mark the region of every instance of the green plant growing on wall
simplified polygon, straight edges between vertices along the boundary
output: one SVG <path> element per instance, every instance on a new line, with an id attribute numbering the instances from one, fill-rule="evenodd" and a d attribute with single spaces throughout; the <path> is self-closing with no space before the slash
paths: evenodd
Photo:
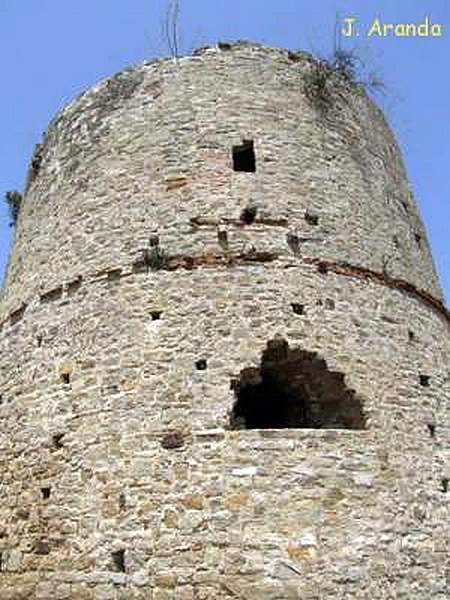
<path id="1" fill-rule="evenodd" d="M 15 226 L 17 222 L 20 211 L 23 198 L 21 193 L 17 191 L 8 191 L 5 195 L 5 202 L 7 203 L 9 212 L 10 220 L 10 226 Z"/>
<path id="2" fill-rule="evenodd" d="M 166 251 L 165 251 L 157 245 L 149 248 L 144 249 L 144 262 L 147 267 L 152 270 L 158 270 L 162 269 L 167 265 L 168 261 L 168 255 Z"/>
<path id="3" fill-rule="evenodd" d="M 340 83 L 344 83 L 358 87 L 370 93 L 382 92 L 385 87 L 383 81 L 376 73 L 372 72 L 364 77 L 364 64 L 362 60 L 358 55 L 356 49 L 345 49 L 338 47 L 333 52 L 331 56 L 327 58 L 319 58 L 312 64 L 310 70 L 304 75 L 304 90 L 307 97 L 314 105 L 321 109 L 326 109 L 331 105 L 333 98 L 333 88 Z"/>
<path id="4" fill-rule="evenodd" d="M 339 18 L 337 14 L 334 26 L 334 41 L 332 53 L 327 57 L 318 57 L 311 65 L 303 80 L 305 93 L 310 102 L 320 109 L 326 109 L 330 107 L 334 98 L 333 91 L 339 84 L 351 85 L 364 90 L 368 93 L 374 94 L 385 91 L 385 86 L 381 77 L 373 71 L 367 72 L 366 65 L 357 48 L 343 48 L 341 43 Z"/>
<path id="5" fill-rule="evenodd" d="M 303 79 L 304 91 L 308 99 L 311 103 L 319 108 L 325 108 L 329 103 L 331 97 L 330 95 L 329 88 L 333 73 L 332 72 L 327 62 L 322 60 L 318 60 L 312 64 L 310 70 L 305 75 Z"/>

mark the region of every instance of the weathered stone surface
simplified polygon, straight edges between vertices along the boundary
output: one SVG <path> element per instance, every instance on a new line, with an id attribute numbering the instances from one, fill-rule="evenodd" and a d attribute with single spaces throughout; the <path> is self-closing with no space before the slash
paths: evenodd
<path id="1" fill-rule="evenodd" d="M 313 60 L 307 55 L 246 44 L 219 45 L 186 58 L 144 64 L 100 84 L 77 99 L 57 116 L 33 159 L 0 308 L 0 599 L 71 600 L 330 599 L 445 598 L 449 591 L 450 319 L 442 299 L 423 228 L 408 186 L 399 151 L 380 111 L 358 90 L 342 83 L 325 118 L 305 96 L 303 83 Z M 236 414 L 236 397 L 247 403 L 248 388 L 270 380 L 277 374 L 277 400 L 303 403 L 289 418 L 290 428 L 247 429 L 248 414 Z M 233 171 L 233 148 L 249 148 L 253 140 L 256 171 Z M 141 260 L 144 248 L 163 248 L 159 264 Z"/>

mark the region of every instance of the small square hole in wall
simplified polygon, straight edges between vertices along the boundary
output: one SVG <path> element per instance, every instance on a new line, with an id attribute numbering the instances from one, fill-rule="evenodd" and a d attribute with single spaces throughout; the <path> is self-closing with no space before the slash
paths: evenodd
<path id="1" fill-rule="evenodd" d="M 288 233 L 286 236 L 286 240 L 289 247 L 294 254 L 298 253 L 300 249 L 300 241 L 297 235 L 292 233 Z"/>
<path id="2" fill-rule="evenodd" d="M 435 425 L 432 423 L 428 423 L 427 426 L 429 433 L 431 438 L 435 438 Z"/>
<path id="3" fill-rule="evenodd" d="M 64 434 L 62 433 L 57 433 L 52 436 L 52 443 L 54 448 L 57 449 L 61 449 L 64 447 L 63 442 Z"/>
<path id="4" fill-rule="evenodd" d="M 325 308 L 329 310 L 334 310 L 335 308 L 335 302 L 334 300 L 330 298 L 326 298 L 325 301 Z"/>
<path id="5" fill-rule="evenodd" d="M 195 365 L 197 370 L 206 370 L 207 368 L 207 363 L 206 359 L 201 359 L 197 361 L 196 361 Z"/>
<path id="6" fill-rule="evenodd" d="M 125 572 L 125 550 L 120 550 L 113 552 L 111 556 L 113 564 L 115 571 L 120 572 Z"/>
<path id="7" fill-rule="evenodd" d="M 42 498 L 45 500 L 49 499 L 51 494 L 51 488 L 49 487 L 42 487 L 41 490 Z"/>
<path id="8" fill-rule="evenodd" d="M 65 373 L 61 373 L 61 380 L 65 385 L 69 385 L 71 380 L 70 373 L 64 372 Z"/>
<path id="9" fill-rule="evenodd" d="M 233 146 L 232 152 L 233 158 L 233 167 L 234 171 L 247 172 L 256 172 L 256 161 L 254 149 L 254 145 L 252 140 L 243 140 L 243 142 L 241 145 Z"/>
<path id="10" fill-rule="evenodd" d="M 419 377 L 419 382 L 421 386 L 425 387 L 429 387 L 430 385 L 430 376 L 428 375 L 420 374 Z"/>
<path id="11" fill-rule="evenodd" d="M 156 234 L 152 234 L 149 239 L 149 246 L 152 247 L 157 247 L 159 244 L 159 236 Z"/>
<path id="12" fill-rule="evenodd" d="M 250 225 L 251 224 L 255 221 L 257 213 L 257 208 L 252 206 L 251 206 L 244 208 L 240 216 L 240 221 L 246 225 Z"/>
<path id="13" fill-rule="evenodd" d="M 420 248 L 421 246 L 422 238 L 421 234 L 420 234 L 416 232 L 414 235 L 415 240 L 418 247 Z"/>
<path id="14" fill-rule="evenodd" d="M 224 228 L 223 230 L 222 228 L 217 230 L 217 235 L 218 241 L 221 246 L 225 248 L 228 247 L 228 233 Z"/>
<path id="15" fill-rule="evenodd" d="M 317 226 L 319 222 L 319 218 L 318 215 L 311 213 L 308 211 L 306 211 L 305 214 L 305 221 L 310 225 Z"/>
<path id="16" fill-rule="evenodd" d="M 298 315 L 303 315 L 304 313 L 304 306 L 303 304 L 295 303 L 291 303 L 291 307 L 293 312 Z"/>
<path id="17" fill-rule="evenodd" d="M 328 266 L 327 264 L 323 262 L 319 262 L 317 266 L 317 269 L 320 274 L 327 274 L 328 272 Z"/>
<path id="18" fill-rule="evenodd" d="M 162 311 L 158 310 L 151 311 L 151 314 L 152 321 L 160 320 L 161 319 Z"/>
<path id="19" fill-rule="evenodd" d="M 415 334 L 413 330 L 409 329 L 408 332 L 408 339 L 411 343 L 412 342 L 415 340 Z"/>
<path id="20" fill-rule="evenodd" d="M 441 483 L 441 489 L 443 493 L 447 493 L 448 492 L 449 484 L 449 479 L 447 478 L 442 478 Z"/>

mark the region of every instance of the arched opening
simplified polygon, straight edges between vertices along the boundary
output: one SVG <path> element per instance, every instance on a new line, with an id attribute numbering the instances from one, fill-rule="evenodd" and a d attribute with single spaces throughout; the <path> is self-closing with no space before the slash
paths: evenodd
<path id="1" fill-rule="evenodd" d="M 361 402 L 353 390 L 346 387 L 344 374 L 329 370 L 326 361 L 315 353 L 296 348 L 291 349 L 285 340 L 277 338 L 268 342 L 267 347 L 263 352 L 260 366 L 242 369 L 239 379 L 232 381 L 232 388 L 235 392 L 236 400 L 232 411 L 230 423 L 232 429 L 299 428 L 365 429 L 365 419 Z"/>

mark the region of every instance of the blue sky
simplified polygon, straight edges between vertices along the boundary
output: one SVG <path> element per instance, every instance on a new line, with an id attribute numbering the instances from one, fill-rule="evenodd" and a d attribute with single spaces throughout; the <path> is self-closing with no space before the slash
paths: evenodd
<path id="1" fill-rule="evenodd" d="M 349 44 L 357 46 L 363 58 L 382 74 L 387 86 L 387 95 L 379 101 L 401 145 L 410 180 L 426 227 L 447 299 L 450 295 L 450 199 L 449 189 L 450 143 L 448 109 L 450 97 L 450 4 L 448 0 L 407 0 L 400 2 L 389 0 L 342 0 L 181 0 L 181 27 L 185 49 L 222 40 L 248 39 L 273 45 L 311 50 L 324 55 L 332 49 L 335 17 L 356 17 L 363 31 L 377 16 L 385 23 L 419 23 L 428 15 L 433 23 L 442 23 L 444 30 L 443 37 L 408 38 L 361 36 Z M 102 78 L 112 74 L 131 64 L 163 54 L 161 26 L 166 0 L 0 0 L 0 66 L 4 88 L 0 98 L 0 195 L 9 190 L 22 190 L 31 153 L 54 114 L 76 95 Z M 5 206 L 0 202 L 0 280 L 7 260 L 12 232 Z"/>

